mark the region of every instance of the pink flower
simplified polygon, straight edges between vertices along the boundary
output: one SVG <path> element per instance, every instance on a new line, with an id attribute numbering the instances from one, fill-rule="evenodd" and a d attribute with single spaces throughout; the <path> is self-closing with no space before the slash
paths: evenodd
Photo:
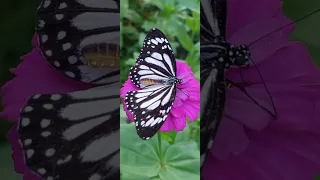
<path id="1" fill-rule="evenodd" d="M 47 62 L 42 56 L 39 47 L 36 34 L 33 38 L 33 45 L 34 49 L 28 54 L 22 57 L 22 63 L 16 68 L 11 70 L 12 73 L 16 75 L 16 77 L 5 84 L 1 89 L 2 104 L 4 105 L 4 110 L 1 114 L 2 118 L 17 122 L 19 118 L 20 109 L 24 106 L 29 97 L 36 94 L 57 93 L 65 93 L 75 91 L 84 90 L 89 88 L 92 86 L 71 80 L 56 70 L 50 67 Z M 12 146 L 14 163 L 16 172 L 24 174 L 24 180 L 38 180 L 39 178 L 30 171 L 25 165 L 21 148 L 18 142 L 18 133 L 15 125 L 9 132 L 8 137 Z"/>
<path id="2" fill-rule="evenodd" d="M 193 73 L 190 68 L 190 67 L 183 63 L 184 62 L 177 61 L 177 78 L 182 79 L 182 84 L 177 86 L 177 90 L 176 97 L 174 102 L 173 107 L 164 124 L 159 131 L 164 132 L 170 132 L 174 129 L 176 132 L 183 131 L 186 125 L 186 117 L 192 122 L 197 119 L 200 108 L 200 86 L 196 79 L 193 77 Z M 134 91 L 139 90 L 131 81 L 129 78 L 124 84 L 120 91 L 121 98 L 124 98 L 128 91 Z M 133 115 L 126 108 L 125 104 L 123 99 L 122 103 L 125 111 L 129 119 L 133 122 Z"/>
<path id="3" fill-rule="evenodd" d="M 250 46 L 252 58 L 256 63 L 275 104 L 277 111 L 277 120 L 273 119 L 271 115 L 251 101 L 246 95 L 237 88 L 231 88 L 227 90 L 227 95 L 225 111 L 225 116 L 222 121 L 216 139 L 216 143 L 209 157 L 204 169 L 205 180 L 257 179 L 262 180 L 297 180 L 312 179 L 315 174 L 320 172 L 320 137 L 319 130 L 320 124 L 318 112 L 319 111 L 320 87 L 313 84 L 320 81 L 320 71 L 312 64 L 306 48 L 301 43 L 287 41 L 293 30 L 293 26 L 276 32 L 258 41 Z M 266 1 L 244 0 L 229 0 L 228 5 L 228 41 L 233 44 L 248 44 L 290 22 L 284 16 L 281 11 L 281 1 L 277 0 Z M 261 79 L 257 74 L 256 67 L 251 67 L 242 71 L 244 81 L 239 74 L 239 70 L 233 69 L 228 72 L 227 77 L 238 84 L 245 84 L 244 88 L 248 91 L 250 96 L 269 109 L 272 108 Z"/>

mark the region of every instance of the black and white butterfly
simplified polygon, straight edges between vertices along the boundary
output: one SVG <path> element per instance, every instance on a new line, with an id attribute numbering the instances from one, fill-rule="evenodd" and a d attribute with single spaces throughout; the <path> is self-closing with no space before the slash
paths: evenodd
<path id="1" fill-rule="evenodd" d="M 200 48 L 201 52 L 200 70 L 201 98 L 200 120 L 201 136 L 200 150 L 201 156 L 201 169 L 206 161 L 208 151 L 212 148 L 214 142 L 213 138 L 217 132 L 224 110 L 226 85 L 225 72 L 229 67 L 233 65 L 242 67 L 246 67 L 249 63 L 250 53 L 248 47 L 243 45 L 237 46 L 231 45 L 225 40 L 226 32 L 226 10 L 227 4 L 226 0 L 201 0 L 201 44 Z"/>
<path id="2" fill-rule="evenodd" d="M 51 66 L 62 72 L 70 78 L 87 83 L 94 84 L 107 84 L 119 81 L 120 39 L 120 32 L 119 0 L 42 0 L 38 8 L 38 24 L 36 27 L 36 31 L 39 37 L 39 42 L 43 56 L 49 62 Z"/>
<path id="3" fill-rule="evenodd" d="M 18 129 L 20 142 L 26 164 L 29 169 L 44 180 L 68 180 L 72 179 L 83 180 L 93 180 L 120 179 L 120 124 L 119 91 L 120 87 L 119 80 L 120 75 L 117 51 L 114 47 L 119 45 L 119 1 L 110 0 L 106 1 L 86 1 L 80 0 L 58 1 L 43 0 L 38 9 L 40 19 L 37 30 L 43 55 L 53 67 L 67 74 L 72 79 L 94 85 L 91 89 L 76 92 L 52 94 L 39 94 L 30 97 L 21 111 Z"/>
<path id="4" fill-rule="evenodd" d="M 137 64 L 130 69 L 130 79 L 133 84 L 139 88 L 143 88 L 140 90 L 127 92 L 125 99 L 125 103 L 128 110 L 133 114 L 136 127 L 137 133 L 141 139 L 146 140 L 154 136 L 164 123 L 170 112 L 176 96 L 177 85 L 183 82 L 176 77 L 176 63 L 174 54 L 168 40 L 160 30 L 153 28 L 147 35 L 143 43 L 140 55 L 137 59 L 136 63 Z"/>
<path id="5" fill-rule="evenodd" d="M 119 84 L 115 84 L 107 87 L 98 87 L 83 91 L 74 92 L 65 94 L 41 94 L 30 97 L 26 106 L 22 109 L 18 129 L 20 137 L 20 141 L 25 158 L 26 165 L 35 173 L 43 179 L 48 180 L 58 180 L 77 179 L 81 180 L 96 179 L 116 179 L 120 177 L 119 166 L 120 136 L 119 107 L 112 104 L 119 104 Z"/>

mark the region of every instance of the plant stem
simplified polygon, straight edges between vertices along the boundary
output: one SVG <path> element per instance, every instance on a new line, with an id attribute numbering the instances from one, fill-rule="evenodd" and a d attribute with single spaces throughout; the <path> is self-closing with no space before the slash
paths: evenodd
<path id="1" fill-rule="evenodd" d="M 161 138 L 162 140 L 161 135 L 161 133 L 159 132 L 157 133 L 158 137 L 158 144 L 159 152 L 159 156 L 161 163 L 163 161 L 162 152 L 162 143 Z"/>

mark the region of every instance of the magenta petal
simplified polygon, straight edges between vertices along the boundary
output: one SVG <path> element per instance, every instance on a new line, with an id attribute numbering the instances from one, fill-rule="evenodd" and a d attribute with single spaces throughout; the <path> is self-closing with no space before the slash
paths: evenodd
<path id="1" fill-rule="evenodd" d="M 228 12 L 232 12 L 233 13 L 228 13 L 227 27 L 227 35 L 230 36 L 234 34 L 236 32 L 241 28 L 247 25 L 265 18 L 273 17 L 273 16 L 281 11 L 281 1 L 277 0 L 260 1 L 252 0 L 229 0 L 228 3 Z M 249 9 L 248 11 L 248 7 L 253 7 Z"/>
<path id="2" fill-rule="evenodd" d="M 215 158 L 220 159 L 220 160 L 225 159 L 231 154 L 236 155 L 240 153 L 244 150 L 245 150 L 249 143 L 249 141 L 244 131 L 244 129 L 242 125 L 235 121 L 234 121 L 227 118 L 223 120 L 222 120 L 216 137 L 215 140 L 215 144 L 213 150 L 212 148 L 212 152 Z"/>
<path id="3" fill-rule="evenodd" d="M 284 85 L 272 85 L 270 89 L 277 108 L 277 127 L 280 129 L 294 131 L 312 131 L 317 132 L 320 126 L 319 116 L 318 112 L 320 108 L 314 105 L 320 102 L 320 94 L 319 96 L 320 87 L 316 89 L 309 89 L 302 86 Z"/>
<path id="4" fill-rule="evenodd" d="M 260 38 L 286 24 L 291 22 L 280 13 L 278 16 L 270 18 L 265 19 L 261 19 L 261 21 L 256 22 L 245 27 L 236 32 L 233 36 L 229 38 L 230 43 L 238 45 L 242 44 L 250 45 L 251 59 L 257 64 L 264 60 L 276 52 L 276 50 L 282 47 L 288 43 L 289 37 L 293 30 L 293 26 L 288 27 L 271 34 L 264 38 L 260 39 Z M 250 44 L 256 42 L 251 45 Z"/>
<path id="5" fill-rule="evenodd" d="M 185 114 L 183 110 L 178 108 L 172 108 L 171 112 L 170 113 L 175 117 L 180 117 L 185 115 L 183 114 Z"/>
<path id="6" fill-rule="evenodd" d="M 165 122 L 160 129 L 161 132 L 171 132 L 174 128 L 174 126 L 172 118 L 173 118 L 171 114 L 170 113 Z"/>
<path id="7" fill-rule="evenodd" d="M 190 122 L 192 122 L 197 119 L 200 108 L 200 106 L 197 107 L 193 105 L 197 103 L 187 102 L 184 104 L 184 108 L 182 110 L 184 111 L 183 115 L 184 114 L 189 118 Z"/>
<path id="8" fill-rule="evenodd" d="M 318 152 L 320 152 L 320 136 L 315 134 L 303 132 L 298 133 L 296 132 L 283 132 L 283 130 L 275 131 L 271 129 L 261 132 L 252 132 L 248 133 L 250 138 L 250 143 L 246 151 L 236 156 L 231 156 L 227 159 L 222 161 L 218 161 L 211 156 L 205 167 L 205 180 L 211 180 L 212 175 L 215 175 L 215 180 L 253 179 L 266 180 L 301 180 L 312 179 L 319 173 L 320 167 L 320 157 Z M 276 127 L 276 121 L 274 125 Z"/>
<path id="9" fill-rule="evenodd" d="M 180 117 L 175 117 L 175 120 L 173 121 L 174 127 L 175 128 L 173 128 L 175 132 L 183 131 L 186 126 L 186 117 L 184 116 Z"/>
<path id="10" fill-rule="evenodd" d="M 122 100 L 123 108 L 126 114 L 130 121 L 134 121 L 134 118 L 131 112 L 127 110 L 127 108 L 125 104 L 124 100 Z"/>
<path id="11" fill-rule="evenodd" d="M 120 96 L 121 98 L 125 98 L 126 93 L 129 91 L 135 91 L 140 89 L 134 85 L 131 81 L 129 77 L 128 80 L 124 83 L 122 88 L 120 90 Z"/>
<path id="12" fill-rule="evenodd" d="M 187 91 L 177 90 L 176 95 L 178 97 L 182 100 L 187 100 L 189 96 L 188 92 Z"/>
<path id="13" fill-rule="evenodd" d="M 23 152 L 19 144 L 18 134 L 17 130 L 17 126 L 15 124 L 10 130 L 8 134 L 8 138 L 11 144 L 12 150 L 12 155 L 14 162 L 14 168 L 16 172 L 23 174 L 23 179 L 26 180 L 40 180 L 40 178 L 31 172 L 26 166 L 24 160 L 24 156 L 22 152 Z"/>
<path id="14" fill-rule="evenodd" d="M 273 118 L 268 112 L 260 107 L 256 104 L 247 96 L 241 91 L 237 88 L 227 89 L 227 96 L 225 110 L 225 116 L 242 124 L 252 129 L 259 130 L 263 129 Z M 269 110 L 269 111 L 274 112 L 273 109 L 272 102 L 267 95 L 264 90 L 263 85 L 250 86 L 250 87 L 246 89 L 249 95 L 255 99 L 258 103 Z"/>
<path id="15" fill-rule="evenodd" d="M 74 81 L 67 78 L 56 70 L 50 67 L 37 50 L 33 50 L 32 52 L 24 56 L 22 62 L 14 71 L 16 77 L 12 80 L 8 82 L 2 87 L 1 92 L 3 104 L 5 105 L 4 111 L 3 113 L 5 118 L 12 121 L 17 121 L 19 118 L 19 112 L 21 108 L 25 105 L 27 99 L 31 96 L 37 94 L 60 93 L 64 93 L 72 91 L 88 89 L 92 86 Z"/>

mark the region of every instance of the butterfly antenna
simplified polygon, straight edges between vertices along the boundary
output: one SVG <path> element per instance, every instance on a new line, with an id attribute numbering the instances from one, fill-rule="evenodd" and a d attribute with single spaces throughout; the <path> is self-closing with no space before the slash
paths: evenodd
<path id="1" fill-rule="evenodd" d="M 188 97 L 190 96 L 187 94 L 181 89 L 177 87 L 177 89 L 178 89 L 182 92 Z"/>
<path id="2" fill-rule="evenodd" d="M 292 25 L 301 21 L 304 19 L 305 19 L 319 12 L 320 12 L 320 9 L 318 9 L 314 11 L 305 16 L 298 19 L 292 22 L 282 26 L 275 30 L 267 34 L 252 42 L 248 45 L 249 47 L 253 44 L 270 35 L 282 29 Z"/>
<path id="3" fill-rule="evenodd" d="M 257 105 L 261 107 L 272 115 L 275 120 L 277 116 L 277 113 L 275 105 L 273 99 L 269 90 L 270 89 L 268 89 L 263 77 L 256 64 L 252 59 L 250 59 L 255 68 L 258 73 L 260 78 L 261 78 L 263 85 L 268 95 L 268 96 L 271 101 L 273 107 L 274 113 L 270 112 L 270 110 L 269 110 L 256 102 L 250 95 L 250 99 L 252 99 Z M 244 80 L 243 73 L 243 68 L 240 68 L 240 74 L 242 81 L 247 82 Z M 249 96 L 245 89 L 243 88 L 241 88 L 246 95 Z"/>
<path id="4" fill-rule="evenodd" d="M 246 90 L 246 89 L 238 85 L 232 81 L 228 79 L 226 79 L 226 83 L 227 82 L 241 90 L 244 94 L 248 97 L 256 104 L 264 110 L 268 112 L 274 119 L 276 119 L 276 115 L 266 108 L 258 103 L 254 98 L 252 98 Z"/>

